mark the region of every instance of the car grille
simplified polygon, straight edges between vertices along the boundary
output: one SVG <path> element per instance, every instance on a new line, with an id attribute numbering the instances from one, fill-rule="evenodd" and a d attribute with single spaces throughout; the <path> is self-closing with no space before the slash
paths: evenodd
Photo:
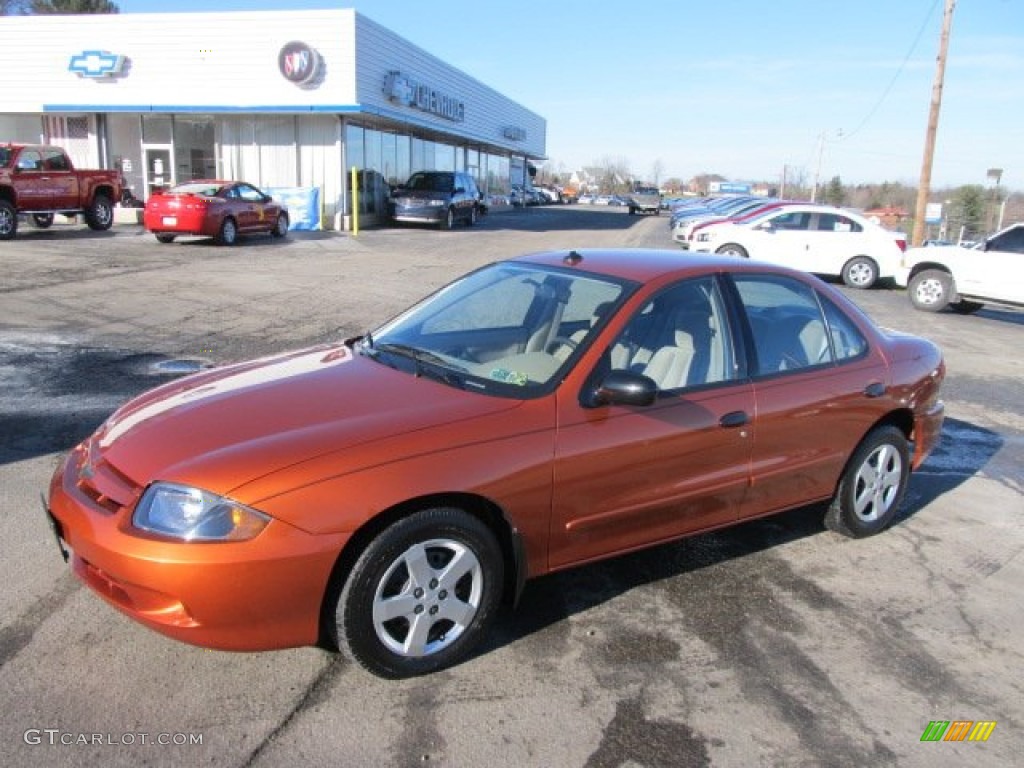
<path id="1" fill-rule="evenodd" d="M 90 441 L 80 455 L 77 467 L 75 483 L 78 490 L 102 510 L 113 513 L 134 503 L 141 489 L 129 478 L 101 457 L 94 441 Z"/>

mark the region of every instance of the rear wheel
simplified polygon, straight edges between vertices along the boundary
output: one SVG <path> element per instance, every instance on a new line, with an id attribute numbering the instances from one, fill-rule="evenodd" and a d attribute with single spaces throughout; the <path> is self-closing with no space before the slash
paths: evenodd
<path id="1" fill-rule="evenodd" d="M 50 227 L 54 220 L 54 215 L 51 213 L 37 213 L 32 215 L 33 221 L 36 227 L 44 229 Z"/>
<path id="2" fill-rule="evenodd" d="M 172 234 L 163 233 L 159 233 L 155 235 L 158 242 L 166 244 L 171 243 L 176 239 L 176 235 Z"/>
<path id="3" fill-rule="evenodd" d="M 441 223 L 441 228 L 447 230 L 452 230 L 455 225 L 455 212 L 453 207 L 449 207 L 446 212 L 445 217 Z"/>
<path id="4" fill-rule="evenodd" d="M 11 203 L 5 200 L 0 200 L 0 240 L 5 240 L 12 239 L 16 236 L 18 222 L 16 209 Z"/>
<path id="5" fill-rule="evenodd" d="M 925 311 L 936 312 L 940 311 L 950 304 L 954 288 L 952 278 L 949 273 L 939 270 L 930 269 L 922 271 L 910 279 L 908 286 L 908 295 L 913 306 L 917 309 Z"/>
<path id="6" fill-rule="evenodd" d="M 716 253 L 724 255 L 742 258 L 749 258 L 749 255 L 746 249 L 739 245 L 734 243 L 727 243 L 717 249 Z"/>
<path id="7" fill-rule="evenodd" d="M 475 204 L 470 208 L 470 215 L 468 221 L 468 226 L 474 226 L 478 219 L 478 210 Z"/>
<path id="8" fill-rule="evenodd" d="M 841 478 L 837 492 L 825 516 L 825 525 L 834 531 L 850 537 L 859 538 L 877 533 L 890 524 L 906 489 L 910 470 L 909 450 L 905 436 L 899 429 L 891 426 L 883 426 L 873 430 L 866 436 L 852 456 Z"/>
<path id="9" fill-rule="evenodd" d="M 372 540 L 357 560 L 342 590 L 334 610 L 336 638 L 340 649 L 375 674 L 389 678 L 404 678 L 436 671 L 465 659 L 485 634 L 493 620 L 501 595 L 504 571 L 501 550 L 492 531 L 478 519 L 457 508 L 436 508 L 421 511 L 392 525 Z"/>
<path id="10" fill-rule="evenodd" d="M 85 220 L 90 229 L 101 231 L 109 229 L 113 222 L 113 207 L 109 198 L 101 194 L 97 194 L 93 199 L 91 203 L 85 211 Z"/>
<path id="11" fill-rule="evenodd" d="M 879 269 L 874 260 L 864 256 L 859 256 L 852 259 L 844 265 L 841 275 L 843 282 L 849 287 L 861 289 L 867 289 L 874 285 L 879 275 Z"/>
<path id="12" fill-rule="evenodd" d="M 215 236 L 215 240 L 218 244 L 230 246 L 236 242 L 237 238 L 237 224 L 233 218 L 227 216 L 223 221 L 217 235 Z"/>
<path id="13" fill-rule="evenodd" d="M 271 233 L 274 237 L 282 238 L 287 234 L 289 226 L 289 217 L 282 211 L 278 216 L 274 227 Z"/>

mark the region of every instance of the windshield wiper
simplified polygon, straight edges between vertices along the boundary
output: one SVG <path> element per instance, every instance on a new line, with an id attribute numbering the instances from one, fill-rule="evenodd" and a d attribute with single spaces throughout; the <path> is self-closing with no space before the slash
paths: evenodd
<path id="1" fill-rule="evenodd" d="M 458 388 L 464 388 L 464 378 L 454 371 L 465 371 L 465 369 L 453 364 L 435 353 L 409 345 L 385 342 L 371 347 L 375 356 L 381 352 L 391 353 L 412 359 L 415 365 L 414 374 L 418 377 L 424 376 Z M 430 367 L 424 367 L 426 362 Z"/>

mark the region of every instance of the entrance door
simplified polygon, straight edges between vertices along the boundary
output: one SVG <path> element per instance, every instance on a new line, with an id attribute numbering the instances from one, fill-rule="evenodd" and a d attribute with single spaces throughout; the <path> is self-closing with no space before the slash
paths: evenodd
<path id="1" fill-rule="evenodd" d="M 145 145 L 143 149 L 145 165 L 145 183 L 148 196 L 161 189 L 172 186 L 175 182 L 173 168 L 173 149 L 171 145 Z"/>

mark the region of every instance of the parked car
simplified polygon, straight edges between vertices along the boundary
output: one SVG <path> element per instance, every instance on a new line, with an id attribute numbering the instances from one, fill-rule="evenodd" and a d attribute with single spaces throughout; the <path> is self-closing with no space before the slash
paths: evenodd
<path id="1" fill-rule="evenodd" d="M 89 228 L 98 231 L 108 230 L 114 221 L 113 205 L 121 200 L 125 186 L 120 171 L 76 169 L 64 149 L 59 146 L 0 143 L 0 241 L 16 237 L 19 215 L 31 216 L 36 226 L 42 228 L 50 227 L 57 213 L 72 217 L 82 214 Z"/>
<path id="2" fill-rule="evenodd" d="M 684 249 L 689 249 L 696 232 L 713 223 L 727 221 L 731 223 L 744 223 L 758 217 L 763 214 L 788 203 L 769 198 L 756 198 L 723 212 L 709 211 L 698 213 L 692 217 L 679 219 L 672 228 L 672 239 Z"/>
<path id="3" fill-rule="evenodd" d="M 178 236 L 187 235 L 212 237 L 220 245 L 233 245 L 239 235 L 266 233 L 278 238 L 286 236 L 289 225 L 289 216 L 286 208 L 256 187 L 246 182 L 223 180 L 197 180 L 179 184 L 149 197 L 144 210 L 144 226 L 162 243 L 172 243 Z"/>
<path id="4" fill-rule="evenodd" d="M 880 280 L 894 277 L 907 242 L 904 234 L 886 230 L 854 212 L 830 206 L 810 204 L 785 206 L 744 223 L 713 223 L 697 233 L 691 244 L 691 250 L 708 251 L 746 258 L 754 258 L 822 275 L 838 276 L 850 287 L 867 289 Z"/>
<path id="5" fill-rule="evenodd" d="M 420 171 L 411 175 L 403 185 L 395 189 L 389 202 L 389 214 L 392 221 L 435 224 L 442 229 L 453 229 L 457 221 L 462 220 L 469 226 L 475 225 L 481 213 L 482 197 L 472 176 L 462 172 L 434 171 Z"/>
<path id="6" fill-rule="evenodd" d="M 589 193 L 585 193 L 580 195 L 578 199 L 578 204 L 594 204 L 595 200 L 595 196 Z"/>
<path id="7" fill-rule="evenodd" d="M 434 671 L 465 659 L 484 638 L 502 600 L 514 601 L 529 578 L 814 502 L 828 502 L 825 523 L 844 534 L 861 538 L 892 524 L 909 478 L 937 443 L 943 419 L 941 352 L 927 340 L 880 330 L 838 290 L 805 273 L 713 255 L 679 257 L 678 251 L 586 250 L 542 253 L 490 264 L 459 279 L 370 333 L 341 342 L 206 371 L 162 386 L 127 403 L 58 464 L 49 489 L 48 514 L 76 575 L 112 606 L 157 632 L 205 647 L 236 650 L 272 649 L 331 641 L 375 674 L 401 678 Z"/>
<path id="8" fill-rule="evenodd" d="M 973 248 L 951 245 L 938 248 L 930 246 L 910 249 L 904 255 L 895 276 L 896 285 L 908 287 L 908 295 L 914 307 L 926 311 L 939 311 L 947 307 L 961 313 L 969 313 L 979 310 L 984 303 L 994 303 L 1020 307 L 1024 306 L 1024 223 L 1017 223 L 1006 228 Z"/>

